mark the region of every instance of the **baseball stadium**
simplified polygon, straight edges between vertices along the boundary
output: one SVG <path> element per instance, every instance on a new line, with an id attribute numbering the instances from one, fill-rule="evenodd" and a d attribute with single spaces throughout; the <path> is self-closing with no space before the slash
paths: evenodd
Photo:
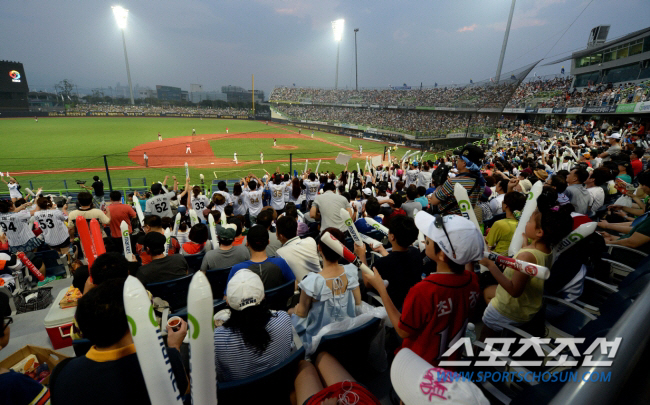
<path id="1" fill-rule="evenodd" d="M 249 9 L 255 40 L 238 30 L 225 32 L 220 7 L 241 10 L 241 4 L 214 5 L 200 0 L 175 13 L 166 7 L 112 6 L 95 19 L 88 10 L 74 10 L 76 21 L 63 29 L 110 23 L 119 42 L 120 71 L 93 75 L 98 66 L 68 48 L 78 61 L 71 78 L 52 83 L 43 66 L 53 62 L 15 45 L 0 53 L 0 65 L 0 254 L 0 405 L 163 404 L 419 404 L 509 405 L 650 403 L 648 387 L 650 346 L 650 158 L 650 28 L 634 6 L 619 5 L 634 16 L 624 26 L 594 25 L 593 19 L 620 21 L 617 10 L 603 16 L 601 4 L 534 0 L 512 0 L 507 24 L 491 10 L 440 3 L 441 15 L 482 13 L 476 24 L 423 28 L 394 4 L 389 14 L 373 5 L 312 4 L 291 0 L 280 6 L 257 2 L 264 15 Z M 359 87 L 357 35 L 376 36 L 363 51 L 381 54 L 378 43 L 394 46 L 395 58 L 373 59 L 373 81 L 389 79 L 426 66 L 427 79 L 418 85 Z M 162 43 L 184 60 L 209 49 L 248 73 L 245 86 L 204 87 L 227 74 L 243 79 L 215 61 L 211 67 L 161 67 L 141 60 L 164 55 Z M 333 32 L 336 52 L 334 87 L 321 86 L 318 55 L 306 52 Z M 280 68 L 242 62 L 270 40 L 287 55 L 270 57 Z M 34 16 L 21 18 L 39 32 L 58 11 L 32 11 Z M 411 46 L 416 34 L 436 37 L 431 51 Z M 496 74 L 485 73 L 485 48 L 496 55 L 500 45 Z M 137 40 L 147 28 L 160 35 L 143 49 Z M 377 32 L 370 27 L 394 24 L 415 29 Z M 19 18 L 0 16 L 0 32 L 5 33 Z M 454 70 L 482 75 L 480 80 L 459 81 Z M 128 85 L 104 86 L 106 77 L 127 80 Z M 171 29 L 181 15 L 189 18 L 183 31 Z M 92 57 L 104 61 L 102 37 Z M 199 25 L 209 15 L 219 22 L 208 29 Z M 398 7 L 415 10 L 427 5 L 417 1 Z M 357 15 L 353 28 L 338 14 Z M 148 85 L 132 84 L 131 70 Z M 29 44 L 52 42 L 27 35 Z M 183 39 L 181 45 L 165 31 L 175 31 Z M 272 79 L 292 83 L 270 86 Z M 340 55 L 345 60 L 339 82 Z"/>

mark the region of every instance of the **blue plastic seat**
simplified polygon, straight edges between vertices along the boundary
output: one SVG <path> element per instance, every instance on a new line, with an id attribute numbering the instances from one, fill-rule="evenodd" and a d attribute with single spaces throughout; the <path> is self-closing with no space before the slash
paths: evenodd
<path id="1" fill-rule="evenodd" d="M 206 276 L 212 288 L 213 298 L 217 299 L 221 299 L 225 295 L 224 293 L 226 289 L 228 278 L 231 268 L 224 268 L 222 269 L 210 269 L 206 271 Z"/>
<path id="2" fill-rule="evenodd" d="M 289 356 L 285 361 L 280 364 L 265 371 L 245 379 L 234 381 L 218 383 L 217 392 L 218 401 L 220 405 L 229 404 L 249 404 L 260 403 L 289 404 L 290 393 L 292 389 L 299 362 L 304 359 L 305 353 L 305 349 L 301 348 Z M 269 400 L 272 395 L 272 401 Z"/>
<path id="3" fill-rule="evenodd" d="M 46 269 L 46 273 L 45 276 L 48 277 L 54 276 L 58 277 L 60 276 L 65 277 L 67 273 L 66 272 L 65 265 L 60 263 L 59 260 L 60 258 L 58 252 L 54 250 L 46 250 L 42 251 L 33 253 L 42 259 Z"/>
<path id="4" fill-rule="evenodd" d="M 213 304 L 213 315 L 215 314 L 223 309 L 227 309 L 228 307 L 227 303 L 225 300 L 221 299 L 214 299 Z M 185 320 L 187 320 L 187 307 L 183 307 L 170 314 L 169 317 L 175 316 L 179 316 Z"/>
<path id="5" fill-rule="evenodd" d="M 275 310 L 281 310 L 286 311 L 288 308 L 288 300 L 294 295 L 295 287 L 295 282 L 296 281 L 292 280 L 276 288 L 270 289 L 265 291 L 265 299 L 269 308 Z"/>
<path id="6" fill-rule="evenodd" d="M 184 257 L 191 271 L 194 272 L 200 270 L 203 259 L 205 255 L 205 252 L 195 254 L 191 255 L 185 255 Z"/>
<path id="7" fill-rule="evenodd" d="M 318 353 L 323 352 L 327 352 L 336 358 L 348 371 L 352 372 L 358 369 L 362 364 L 364 368 L 367 363 L 367 357 L 370 343 L 376 334 L 380 324 L 380 318 L 374 318 L 364 324 L 343 332 L 323 336 L 316 352 L 311 358 L 315 358 Z"/>
<path id="8" fill-rule="evenodd" d="M 187 306 L 187 300 L 189 285 L 193 276 L 192 274 L 180 278 L 168 281 L 156 283 L 151 283 L 146 285 L 145 288 L 150 291 L 153 296 L 160 298 L 168 302 L 172 311 L 182 308 Z"/>

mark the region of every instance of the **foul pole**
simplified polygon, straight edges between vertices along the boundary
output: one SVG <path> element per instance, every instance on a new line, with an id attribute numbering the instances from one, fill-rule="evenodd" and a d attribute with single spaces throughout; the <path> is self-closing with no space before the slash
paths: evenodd
<path id="1" fill-rule="evenodd" d="M 255 104 L 254 87 L 254 75 L 252 75 L 252 106 L 253 116 L 255 116 Z"/>

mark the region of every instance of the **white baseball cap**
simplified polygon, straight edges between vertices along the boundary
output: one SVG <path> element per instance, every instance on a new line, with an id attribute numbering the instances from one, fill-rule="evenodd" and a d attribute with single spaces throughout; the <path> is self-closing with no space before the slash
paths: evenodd
<path id="1" fill-rule="evenodd" d="M 372 190 L 369 188 L 367 187 L 362 190 L 363 194 L 367 195 L 371 195 L 372 194 Z"/>
<path id="2" fill-rule="evenodd" d="M 484 245 L 484 240 L 480 232 L 473 222 L 462 216 L 454 215 L 448 215 L 441 218 L 443 223 L 437 226 L 435 217 L 421 210 L 415 217 L 415 223 L 418 229 L 425 235 L 437 243 L 444 252 L 448 258 L 458 264 L 463 265 L 467 263 L 479 260 L 483 257 Z"/>
<path id="3" fill-rule="evenodd" d="M 431 365 L 408 348 L 402 348 L 394 359 L 390 370 L 391 382 L 396 392 L 405 405 L 451 404 L 458 405 L 489 405 L 489 402 L 482 392 L 473 382 L 465 380 L 461 377 L 456 378 L 452 372 Z"/>
<path id="4" fill-rule="evenodd" d="M 248 307 L 258 305 L 261 303 L 265 296 L 263 283 L 260 277 L 255 273 L 248 269 L 243 269 L 236 272 L 234 276 L 230 280 L 227 285 L 227 297 L 228 305 L 234 310 L 240 311 Z"/>
<path id="5" fill-rule="evenodd" d="M 607 139 L 620 139 L 621 137 L 620 133 L 613 133 L 613 134 L 607 137 Z"/>

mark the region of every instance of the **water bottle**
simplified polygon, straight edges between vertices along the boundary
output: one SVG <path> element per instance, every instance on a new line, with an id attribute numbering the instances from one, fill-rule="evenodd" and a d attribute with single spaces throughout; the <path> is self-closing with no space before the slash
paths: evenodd
<path id="1" fill-rule="evenodd" d="M 477 339 L 476 333 L 475 330 L 475 325 L 472 323 L 468 323 L 467 327 L 466 328 L 465 337 L 467 337 L 469 338 L 471 343 L 473 344 Z"/>

